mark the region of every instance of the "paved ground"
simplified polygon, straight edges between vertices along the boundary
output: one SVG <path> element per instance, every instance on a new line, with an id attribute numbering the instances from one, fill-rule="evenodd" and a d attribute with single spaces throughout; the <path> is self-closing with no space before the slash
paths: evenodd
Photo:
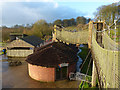
<path id="1" fill-rule="evenodd" d="M 23 64 L 19 66 L 9 67 L 8 62 L 6 61 L 2 62 L 2 87 L 5 88 L 78 88 L 80 82 L 78 81 L 73 81 L 65 80 L 53 82 L 50 82 L 48 83 L 36 81 L 29 77 L 27 69 L 27 61 L 26 63 L 23 59 L 22 62 Z"/>

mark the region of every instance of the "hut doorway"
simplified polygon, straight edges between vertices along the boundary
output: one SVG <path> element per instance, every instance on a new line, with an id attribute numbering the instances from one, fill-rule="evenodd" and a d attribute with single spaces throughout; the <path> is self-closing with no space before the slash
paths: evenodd
<path id="1" fill-rule="evenodd" d="M 67 66 L 63 66 L 65 67 L 60 67 L 62 68 L 58 67 L 56 69 L 56 80 L 60 80 L 68 78 L 67 77 Z"/>

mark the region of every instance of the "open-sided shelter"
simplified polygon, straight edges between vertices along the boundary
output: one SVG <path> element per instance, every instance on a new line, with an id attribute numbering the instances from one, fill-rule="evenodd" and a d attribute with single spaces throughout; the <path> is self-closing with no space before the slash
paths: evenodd
<path id="1" fill-rule="evenodd" d="M 33 53 L 35 48 L 42 43 L 43 43 L 45 42 L 38 37 L 34 36 L 27 36 L 23 38 L 19 38 L 15 40 L 14 40 L 7 45 L 7 56 L 12 57 L 27 57 L 29 55 Z"/>

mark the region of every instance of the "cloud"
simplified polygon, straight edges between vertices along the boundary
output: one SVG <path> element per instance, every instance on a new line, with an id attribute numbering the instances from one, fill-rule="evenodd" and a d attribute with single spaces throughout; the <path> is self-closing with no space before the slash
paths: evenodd
<path id="1" fill-rule="evenodd" d="M 55 3 L 54 7 L 57 8 L 58 8 L 58 3 Z"/>
<path id="2" fill-rule="evenodd" d="M 0 2 L 56 2 L 54 1 L 61 2 L 119 2 L 119 0 L 68 0 L 70 1 L 66 0 L 0 0 Z"/>
<path id="3" fill-rule="evenodd" d="M 52 2 L 47 1 L 49 0 L 44 0 L 44 2 L 7 2 L 2 5 L 2 17 L 3 25 L 12 26 L 10 25 L 21 24 L 28 24 L 26 23 L 30 24 L 36 22 L 37 20 L 44 19 L 48 22 L 52 22 L 57 19 L 73 18 L 78 16 L 80 15 L 84 15 L 84 14 L 80 12 L 76 12 L 76 10 L 65 6 L 59 5 L 58 3 Z"/>

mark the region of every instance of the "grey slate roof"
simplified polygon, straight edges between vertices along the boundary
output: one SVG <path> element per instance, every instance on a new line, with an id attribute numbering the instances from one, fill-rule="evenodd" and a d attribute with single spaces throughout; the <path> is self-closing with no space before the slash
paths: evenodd
<path id="1" fill-rule="evenodd" d="M 44 42 L 45 41 L 39 38 L 40 37 L 32 36 L 27 36 L 23 38 L 21 38 L 21 39 L 30 44 L 34 46 L 36 46 Z"/>

